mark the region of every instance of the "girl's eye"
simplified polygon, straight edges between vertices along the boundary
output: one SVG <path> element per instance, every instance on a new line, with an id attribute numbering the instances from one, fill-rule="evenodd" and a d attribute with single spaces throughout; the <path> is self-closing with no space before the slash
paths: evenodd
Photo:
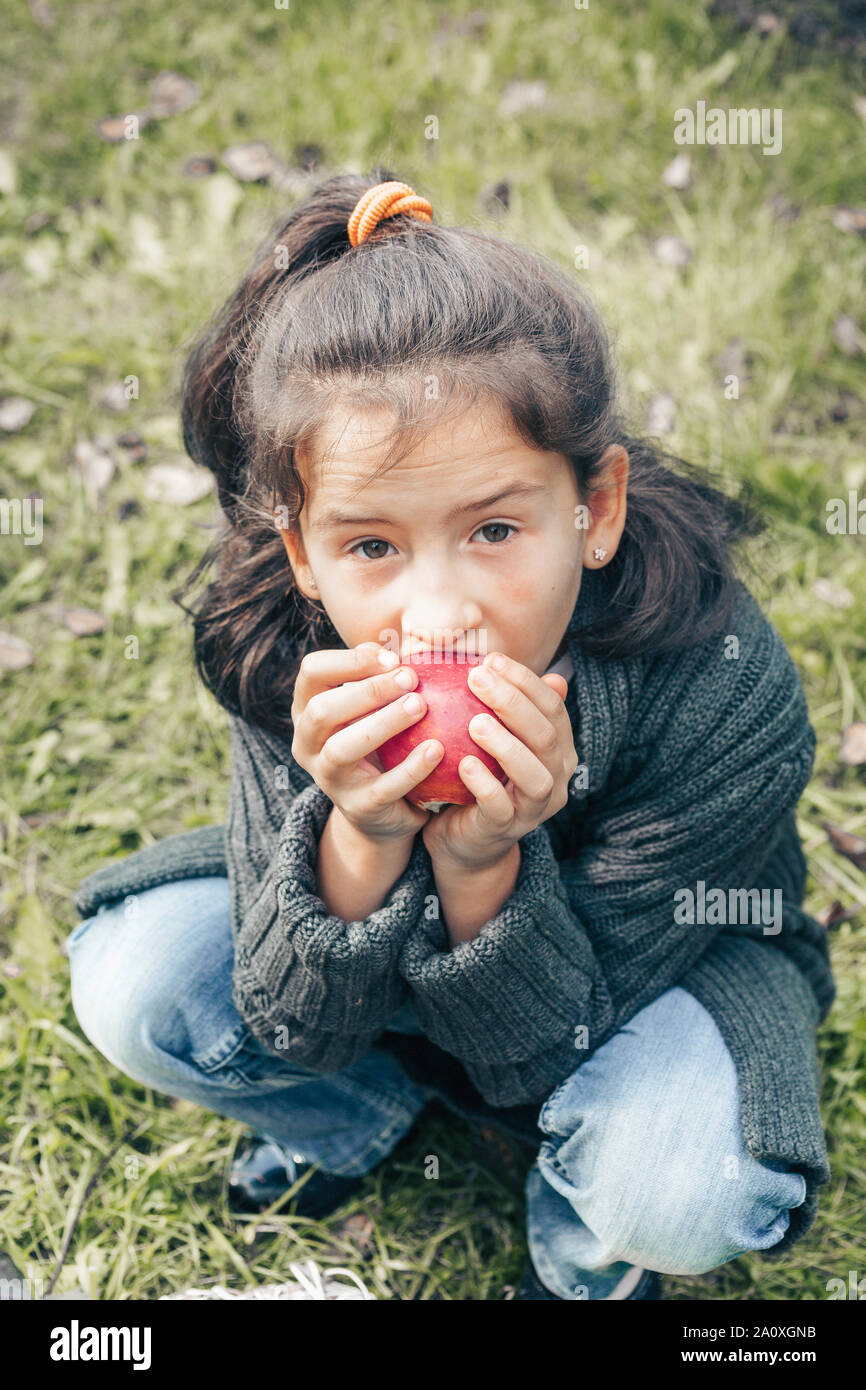
<path id="1" fill-rule="evenodd" d="M 353 554 L 365 546 L 386 546 L 391 544 L 380 539 L 371 538 L 357 543 L 350 549 L 349 553 Z M 364 551 L 363 558 L 370 560 L 383 558 L 381 554 L 371 556 Z"/>
<path id="2" fill-rule="evenodd" d="M 372 555 L 364 548 L 370 546 L 388 547 L 391 543 L 375 538 L 370 538 L 356 543 L 350 549 L 348 553 L 353 554 L 360 553 L 361 558 L 371 561 L 386 558 L 381 551 L 377 554 Z M 474 534 L 479 534 L 484 531 L 494 530 L 505 531 L 516 533 L 517 528 L 507 523 L 486 523 Z M 510 539 L 510 535 L 495 537 L 492 541 L 488 539 L 488 544 L 501 544 Z"/>
<path id="3" fill-rule="evenodd" d="M 479 532 L 489 530 L 496 530 L 514 532 L 518 529 L 507 523 L 487 523 L 479 528 Z M 501 543 L 510 538 L 510 536 L 504 537 L 500 537 L 490 544 Z"/>

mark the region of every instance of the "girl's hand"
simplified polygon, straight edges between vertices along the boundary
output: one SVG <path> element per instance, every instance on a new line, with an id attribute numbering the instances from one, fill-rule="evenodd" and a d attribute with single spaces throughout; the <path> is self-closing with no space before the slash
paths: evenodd
<path id="1" fill-rule="evenodd" d="M 468 679 L 470 690 L 497 713 L 507 728 L 492 721 L 490 729 L 484 728 L 485 715 L 475 715 L 467 727 L 474 740 L 497 760 L 510 779 L 504 786 L 480 762 L 464 757 L 457 768 L 461 779 L 477 800 L 471 805 L 450 807 L 431 817 L 421 834 L 432 860 L 449 861 L 462 869 L 481 869 L 498 861 L 520 839 L 563 807 L 567 803 L 569 781 L 579 764 L 564 700 L 568 685 L 564 677 L 550 673 L 540 678 L 525 666 L 500 654 L 491 653 L 480 667 L 471 668 Z M 500 656 L 504 667 L 498 672 L 489 667 L 492 656 Z M 482 670 L 492 678 L 489 686 L 478 685 L 478 672 Z"/>
<path id="2" fill-rule="evenodd" d="M 418 710 L 407 710 L 404 701 L 419 679 L 412 666 L 399 667 L 393 654 L 374 642 L 365 642 L 352 649 L 327 649 L 309 653 L 302 659 L 295 685 L 291 713 L 294 731 L 291 755 L 310 775 L 354 828 L 374 839 L 412 839 L 433 813 L 422 811 L 404 799 L 407 792 L 429 775 L 445 751 L 436 740 L 429 741 L 413 750 L 400 765 L 385 772 L 370 756 L 383 742 L 421 718 L 427 706 L 423 696 L 416 694 Z M 394 661 L 390 669 L 379 660 L 383 654 Z M 436 756 L 426 762 L 425 754 L 432 744 Z"/>

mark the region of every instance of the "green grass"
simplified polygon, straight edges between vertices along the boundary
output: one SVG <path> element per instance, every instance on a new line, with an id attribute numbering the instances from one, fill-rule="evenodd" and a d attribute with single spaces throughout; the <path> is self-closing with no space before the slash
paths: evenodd
<path id="1" fill-rule="evenodd" d="M 862 93 L 856 56 L 758 35 L 671 0 L 576 10 L 535 0 L 490 8 L 483 39 L 447 30 L 471 5 L 292 5 L 288 11 L 216 0 L 206 6 L 68 3 L 47 31 L 6 0 L 3 18 L 10 72 L 0 107 L 0 139 L 15 175 L 0 204 L 2 395 L 24 395 L 37 406 L 29 426 L 4 440 L 0 497 L 44 494 L 44 542 L 0 536 L 0 627 L 32 643 L 34 664 L 0 676 L 5 752 L 0 779 L 1 1068 L 6 1102 L 0 1237 L 21 1270 L 47 1282 L 71 1230 L 57 1290 L 80 1285 L 98 1299 L 151 1298 L 202 1282 L 261 1283 L 287 1278 L 290 1260 L 351 1266 L 380 1298 L 493 1299 L 518 1278 L 525 1255 L 523 1180 L 531 1153 L 505 1152 L 447 1112 L 432 1111 L 369 1179 L 363 1194 L 328 1221 L 312 1225 L 279 1210 L 265 1219 L 234 1218 L 224 1204 L 228 1163 L 244 1126 L 142 1087 L 119 1073 L 84 1038 L 71 1007 L 63 940 L 77 921 L 71 893 L 94 867 L 179 830 L 224 819 L 229 769 L 225 714 L 191 677 L 191 635 L 169 594 L 211 539 L 214 499 L 175 509 L 144 497 L 144 469 L 116 447 L 117 470 L 101 507 L 88 502 L 69 460 L 77 440 L 134 428 L 146 438 L 151 464 L 180 454 L 177 394 L 182 358 L 197 329 L 235 283 L 257 242 L 292 201 L 268 185 L 240 185 L 224 170 L 198 181 L 183 175 L 186 158 L 263 137 L 287 160 L 305 143 L 321 146 L 326 171 L 388 164 L 432 199 L 436 219 L 492 227 L 572 267 L 576 245 L 590 249 L 583 276 L 615 332 L 625 386 L 639 419 L 651 395 L 667 390 L 678 403 L 672 449 L 754 483 L 774 522 L 774 541 L 763 546 L 759 599 L 785 639 L 803 677 L 819 742 L 814 775 L 798 809 L 810 870 L 807 907 L 817 913 L 837 898 L 860 913 L 830 933 L 839 997 L 820 1034 L 824 1120 L 833 1172 L 812 1231 L 780 1260 L 749 1254 L 703 1277 L 666 1279 L 668 1299 L 822 1299 L 828 1278 L 865 1275 L 861 1217 L 866 1193 L 865 875 L 828 846 L 823 819 L 866 834 L 864 772 L 839 761 L 841 729 L 866 715 L 866 570 L 863 538 L 826 533 L 826 499 L 866 488 L 862 362 L 836 348 L 830 328 L 840 312 L 862 313 L 864 241 L 833 226 L 832 209 L 862 188 L 866 128 L 852 101 Z M 771 159 L 753 147 L 694 147 L 690 191 L 668 191 L 659 178 L 674 154 L 674 111 L 702 97 L 711 105 L 783 107 L 783 153 Z M 93 130 L 99 117 L 144 107 L 148 81 L 165 67 L 196 78 L 203 98 L 185 113 L 143 127 L 140 140 L 109 146 Z M 545 81 L 549 105 L 514 120 L 499 114 L 500 95 L 512 79 Z M 734 336 L 747 345 L 750 379 L 727 401 L 717 356 Z M 694 254 L 685 272 L 662 269 L 652 257 L 652 240 L 667 232 L 684 237 Z M 75 638 L 56 617 L 61 606 L 91 606 L 109 619 L 102 635 Z M 118 417 L 97 404 L 105 386 L 132 373 L 140 379 L 140 398 Z M 479 195 L 503 179 L 510 188 L 509 213 L 491 224 Z M 837 610 L 811 592 L 819 576 L 847 586 L 854 604 Z M 774 221 L 767 200 L 779 193 L 801 208 L 796 222 Z M 344 1218 L 363 1211 L 373 1220 L 369 1249 Z M 425 1155 L 440 1156 L 440 1181 L 424 1180 Z M 110 1155 L 73 1228 L 75 1211 L 100 1163 Z M 439 140 L 423 138 L 429 115 L 439 117 Z M 139 638 L 139 659 L 125 658 L 127 636 Z M 51 817 L 27 831 L 20 816 Z M 848 418 L 832 413 L 847 392 Z"/>

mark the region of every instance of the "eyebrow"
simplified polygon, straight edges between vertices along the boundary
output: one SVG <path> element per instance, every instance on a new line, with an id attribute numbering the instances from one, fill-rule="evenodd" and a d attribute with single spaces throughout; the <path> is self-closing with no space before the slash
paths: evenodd
<path id="1" fill-rule="evenodd" d="M 484 498 L 456 506 L 445 517 L 445 522 L 450 522 L 465 514 L 487 508 L 507 498 L 515 497 L 528 498 L 550 491 L 545 485 L 518 482 L 501 491 Z M 310 526 L 314 530 L 323 530 L 335 528 L 345 525 L 396 524 L 390 519 L 383 516 L 361 516 L 344 512 L 338 507 L 332 507 L 324 510 L 320 518 Z"/>

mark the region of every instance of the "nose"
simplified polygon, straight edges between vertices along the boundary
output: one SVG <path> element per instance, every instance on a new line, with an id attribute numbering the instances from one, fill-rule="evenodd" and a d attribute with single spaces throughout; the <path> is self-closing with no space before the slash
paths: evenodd
<path id="1" fill-rule="evenodd" d="M 482 612 L 480 606 L 473 600 L 457 592 L 452 582 L 448 587 L 440 586 L 435 593 L 428 590 L 413 594 L 412 599 L 403 609 L 400 628 L 402 635 L 402 656 L 421 650 L 476 650 L 483 639 L 481 634 Z"/>

